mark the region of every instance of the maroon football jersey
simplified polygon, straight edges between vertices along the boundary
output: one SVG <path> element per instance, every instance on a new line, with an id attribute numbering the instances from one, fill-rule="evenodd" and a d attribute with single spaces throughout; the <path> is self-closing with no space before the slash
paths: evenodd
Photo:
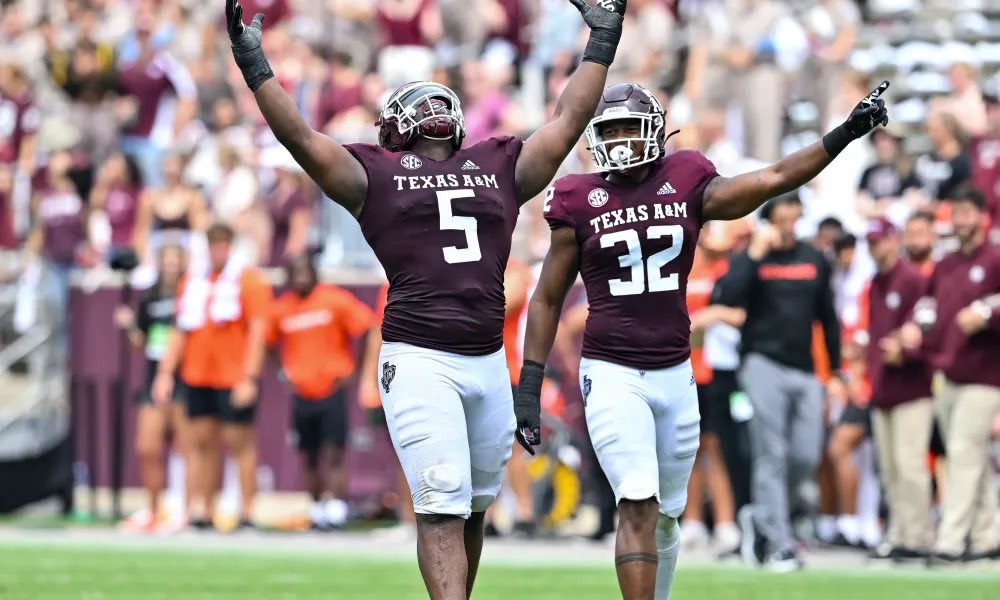
<path id="1" fill-rule="evenodd" d="M 359 218 L 361 230 L 387 273 L 390 286 L 382 331 L 384 340 L 466 355 L 486 355 L 501 349 L 505 307 L 503 277 L 519 207 L 514 184 L 514 167 L 524 141 L 517 137 L 493 138 L 453 154 L 449 159 L 440 162 L 408 152 L 392 153 L 371 144 L 353 144 L 345 146 L 364 166 L 368 175 L 368 193 Z"/>
<path id="2" fill-rule="evenodd" d="M 121 133 L 128 136 L 149 137 L 157 123 L 162 99 L 172 91 L 180 99 L 196 98 L 197 91 L 188 71 L 182 64 L 167 53 L 159 53 L 147 62 L 134 62 L 124 67 L 119 73 L 118 87 L 120 92 L 133 96 L 138 101 L 138 111 L 134 122 Z"/>
<path id="3" fill-rule="evenodd" d="M 654 163 L 646 180 L 635 186 L 611 184 L 602 174 L 574 175 L 559 179 L 546 195 L 545 216 L 553 229 L 568 226 L 574 229 L 580 248 L 580 269 L 589 302 L 589 315 L 584 333 L 583 356 L 641 369 L 669 368 L 686 360 L 690 354 L 690 325 L 686 303 L 687 281 L 702 223 L 703 192 L 709 181 L 718 175 L 713 163 L 697 152 L 682 150 Z"/>
<path id="4" fill-rule="evenodd" d="M 8 97 L 0 93 L 0 164 L 12 164 L 19 159 L 20 148 L 24 138 L 37 132 L 40 121 L 40 113 L 31 96 L 27 94 L 17 98 Z"/>

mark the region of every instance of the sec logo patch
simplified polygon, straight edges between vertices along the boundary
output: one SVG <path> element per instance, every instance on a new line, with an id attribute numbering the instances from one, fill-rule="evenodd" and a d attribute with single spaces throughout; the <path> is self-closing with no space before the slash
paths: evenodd
<path id="1" fill-rule="evenodd" d="M 416 155 L 408 154 L 403 156 L 401 160 L 401 165 L 405 168 L 409 170 L 414 170 L 418 169 L 422 166 L 422 162 Z"/>
<path id="2" fill-rule="evenodd" d="M 591 206 L 596 207 L 600 207 L 608 203 L 609 197 L 606 191 L 600 188 L 596 188 L 589 193 L 588 200 Z"/>

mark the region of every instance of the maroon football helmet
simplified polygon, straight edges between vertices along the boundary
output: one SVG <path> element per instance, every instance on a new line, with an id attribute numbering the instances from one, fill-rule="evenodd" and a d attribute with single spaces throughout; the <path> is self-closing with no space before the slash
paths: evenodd
<path id="1" fill-rule="evenodd" d="M 459 99 L 453 91 L 445 86 L 433 82 L 422 81 L 405 84 L 390 95 L 375 125 L 379 127 L 378 142 L 381 147 L 392 152 L 397 152 L 409 149 L 418 136 L 435 140 L 451 140 L 455 149 L 460 148 L 465 135 L 465 127 Z"/>
<path id="2" fill-rule="evenodd" d="M 603 171 L 624 171 L 655 160 L 663 155 L 666 138 L 664 131 L 665 112 L 660 103 L 650 91 L 642 86 L 632 83 L 621 83 L 606 88 L 597 107 L 595 116 L 590 122 L 585 132 L 591 153 L 598 168 Z M 639 137 L 626 139 L 604 140 L 601 134 L 601 125 L 610 121 L 636 120 L 641 122 L 641 132 Z M 632 151 L 632 142 L 641 142 L 643 150 L 642 154 L 637 154 Z"/>

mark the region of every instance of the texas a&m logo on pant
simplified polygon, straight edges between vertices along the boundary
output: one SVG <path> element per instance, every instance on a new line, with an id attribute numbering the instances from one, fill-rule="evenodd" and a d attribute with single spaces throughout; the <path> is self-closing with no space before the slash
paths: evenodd
<path id="1" fill-rule="evenodd" d="M 393 364 L 387 362 L 383 364 L 383 371 L 381 379 L 381 383 L 386 393 L 389 393 L 390 385 L 395 376 L 396 368 Z"/>
<path id="2" fill-rule="evenodd" d="M 585 375 L 583 379 L 583 390 L 582 388 L 584 406 L 586 406 L 586 403 L 592 388 L 592 381 L 589 377 Z"/>

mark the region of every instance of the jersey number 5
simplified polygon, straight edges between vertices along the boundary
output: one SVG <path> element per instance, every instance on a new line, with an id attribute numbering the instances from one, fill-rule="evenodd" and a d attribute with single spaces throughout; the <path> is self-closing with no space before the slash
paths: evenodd
<path id="1" fill-rule="evenodd" d="M 452 201 L 456 199 L 474 197 L 474 190 L 466 189 L 437 191 L 441 230 L 453 230 L 464 231 L 466 236 L 466 248 L 460 248 L 453 246 L 443 247 L 445 261 L 450 264 L 480 261 L 482 255 L 478 238 L 478 223 L 474 217 L 466 216 L 455 216 L 452 211 Z"/>
<path id="2" fill-rule="evenodd" d="M 600 237 L 601 248 L 609 248 L 619 243 L 624 243 L 627 247 L 628 253 L 618 257 L 620 266 L 631 270 L 630 280 L 614 279 L 608 280 L 612 296 L 638 295 L 647 291 L 647 280 L 649 292 L 673 291 L 679 289 L 679 275 L 675 272 L 664 277 L 661 272 L 664 266 L 679 256 L 683 245 L 683 227 L 678 225 L 652 226 L 647 229 L 646 234 L 647 239 L 652 240 L 670 236 L 671 246 L 651 256 L 644 261 L 638 232 L 634 230 L 624 230 L 606 234 Z"/>

